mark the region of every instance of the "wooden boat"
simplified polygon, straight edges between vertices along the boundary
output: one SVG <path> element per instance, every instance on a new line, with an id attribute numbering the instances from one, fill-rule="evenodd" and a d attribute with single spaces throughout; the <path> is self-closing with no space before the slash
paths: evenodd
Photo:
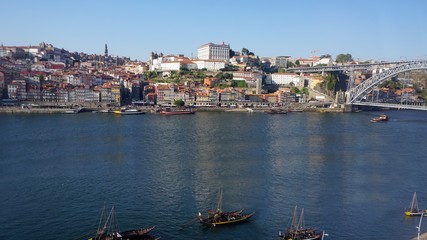
<path id="1" fill-rule="evenodd" d="M 371 122 L 384 122 L 389 120 L 387 119 L 389 119 L 387 115 L 383 114 L 378 117 L 374 117 L 376 118 L 371 119 Z"/>
<path id="2" fill-rule="evenodd" d="M 96 234 L 95 238 L 89 238 L 89 240 L 112 240 L 145 239 L 157 239 L 147 234 L 149 234 L 155 227 L 153 226 L 146 228 L 131 230 L 120 232 L 117 229 L 117 222 L 115 214 L 114 207 L 113 206 L 107 216 L 104 207 L 101 214 L 101 218 L 99 224 Z"/>
<path id="3" fill-rule="evenodd" d="M 292 224 L 284 233 L 280 232 L 279 233 L 279 239 L 284 240 L 318 240 L 323 239 L 324 235 L 325 235 L 324 232 L 318 233 L 320 232 L 316 232 L 315 228 L 305 228 L 304 225 L 304 208 L 302 208 L 301 213 L 299 220 L 297 220 L 297 207 L 295 207 L 293 216 L 292 220 Z"/>
<path id="4" fill-rule="evenodd" d="M 410 206 L 405 211 L 405 215 L 408 216 L 419 216 L 427 214 L 427 210 L 421 210 L 419 209 L 417 199 L 416 192 L 414 192 L 412 200 Z"/>
<path id="5" fill-rule="evenodd" d="M 220 190 L 218 205 L 216 210 L 209 210 L 207 214 L 209 216 L 205 217 L 204 218 L 200 212 L 198 217 L 200 223 L 207 226 L 214 227 L 218 225 L 223 225 L 242 222 L 247 220 L 253 216 L 254 212 L 247 214 L 243 214 L 243 210 L 237 210 L 229 212 L 226 212 L 222 210 L 222 190 Z"/>
<path id="6" fill-rule="evenodd" d="M 80 110 L 78 109 L 70 109 L 66 110 L 62 113 L 69 114 L 75 114 L 79 113 Z"/>
<path id="7" fill-rule="evenodd" d="M 155 226 L 151 226 L 151 227 L 141 229 L 131 230 L 124 231 L 119 233 L 122 239 L 140 239 L 144 237 L 148 236 L 148 233 L 155 229 Z"/>
<path id="8" fill-rule="evenodd" d="M 195 112 L 190 109 L 191 110 L 174 110 L 170 108 L 166 108 L 165 110 L 161 110 L 159 113 L 162 115 L 181 115 L 190 114 L 194 114 Z"/>
<path id="9" fill-rule="evenodd" d="M 114 113 L 120 115 L 136 115 L 143 114 L 145 113 L 138 109 L 122 109 L 118 110 L 115 110 Z"/>
<path id="10" fill-rule="evenodd" d="M 287 114 L 287 110 L 281 109 L 268 109 L 270 110 L 266 110 L 263 112 L 270 114 Z"/>

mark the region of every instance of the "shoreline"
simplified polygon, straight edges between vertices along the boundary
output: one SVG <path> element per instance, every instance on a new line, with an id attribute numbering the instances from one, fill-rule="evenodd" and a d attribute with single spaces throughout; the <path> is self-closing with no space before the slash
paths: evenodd
<path id="1" fill-rule="evenodd" d="M 70 108 L 27 108 L 6 106 L 2 106 L 0 109 L 0 114 L 71 114 L 67 111 L 73 110 L 77 110 Z M 271 108 L 249 108 L 253 111 L 251 111 L 246 108 L 220 108 L 222 107 L 208 108 L 199 107 L 194 109 L 197 112 L 231 112 L 229 113 L 237 112 L 262 113 L 266 110 L 273 109 Z M 345 112 L 343 108 L 303 108 L 297 107 L 289 110 L 289 112 L 310 112 L 333 113 L 341 113 Z M 149 112 L 156 113 L 154 108 L 146 108 L 144 107 L 140 108 L 136 107 L 144 112 L 151 113 Z M 97 108 L 84 108 L 84 110 L 79 113 L 98 111 L 102 109 Z"/>

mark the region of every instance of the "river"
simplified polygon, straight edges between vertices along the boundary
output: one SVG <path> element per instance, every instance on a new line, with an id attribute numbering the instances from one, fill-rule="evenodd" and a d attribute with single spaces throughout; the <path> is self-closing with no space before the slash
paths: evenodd
<path id="1" fill-rule="evenodd" d="M 409 239 L 417 235 L 418 217 L 405 217 L 403 213 L 416 190 L 420 207 L 427 210 L 427 151 L 425 140 L 427 133 L 427 112 L 415 111 L 387 111 L 390 121 L 382 123 L 369 123 L 371 118 L 378 116 L 381 112 L 337 113 L 293 113 L 272 115 L 261 113 L 198 112 L 194 115 L 168 116 L 149 114 L 130 116 L 116 116 L 112 114 L 0 114 L 0 155 L 0 239 L 82 239 L 95 234 L 102 206 L 115 207 L 119 229 L 124 230 L 156 225 L 152 235 L 167 239 L 272 239 L 289 225 L 294 207 L 304 208 L 305 225 L 314 227 L 329 234 L 325 239 Z M 244 209 L 255 214 L 247 223 L 208 229 L 193 221 L 197 214 L 217 206 L 219 188 L 223 189 L 223 210 Z M 421 232 L 427 232 L 427 226 L 422 226 Z"/>

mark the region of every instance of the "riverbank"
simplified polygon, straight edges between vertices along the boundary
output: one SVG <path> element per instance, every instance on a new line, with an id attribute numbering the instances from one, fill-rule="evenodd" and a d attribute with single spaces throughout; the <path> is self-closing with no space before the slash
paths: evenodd
<path id="1" fill-rule="evenodd" d="M 6 107 L 0 107 L 0 113 L 11 114 L 57 114 L 72 113 L 78 109 L 62 108 L 30 108 L 14 107 L 8 106 Z M 199 112 L 263 112 L 272 108 L 232 108 L 210 107 L 199 107 L 194 109 Z M 301 108 L 296 108 L 288 109 L 289 112 L 312 112 L 333 113 L 337 113 L 344 112 L 344 109 L 340 108 L 311 108 L 303 107 Z M 141 107 L 137 109 L 147 112 L 155 112 L 154 108 Z M 84 108 L 82 112 L 87 112 L 98 111 L 101 109 Z"/>

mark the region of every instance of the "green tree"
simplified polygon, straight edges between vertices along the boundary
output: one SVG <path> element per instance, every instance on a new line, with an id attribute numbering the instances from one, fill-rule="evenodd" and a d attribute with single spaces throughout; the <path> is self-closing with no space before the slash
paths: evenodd
<path id="1" fill-rule="evenodd" d="M 297 65 L 295 63 L 288 61 L 287 66 L 289 68 L 295 67 Z"/>
<path id="2" fill-rule="evenodd" d="M 348 54 L 338 54 L 336 58 L 336 62 L 343 63 L 345 63 L 353 61 L 352 55 L 347 53 Z"/>
<path id="3" fill-rule="evenodd" d="M 255 54 L 253 52 L 249 51 L 250 50 L 246 48 L 242 48 L 242 50 L 241 54 L 245 56 L 254 56 Z"/>
<path id="4" fill-rule="evenodd" d="M 295 63 L 296 66 L 300 66 L 300 61 L 298 60 L 296 60 Z"/>
<path id="5" fill-rule="evenodd" d="M 309 91 L 307 87 L 304 87 L 301 91 L 301 93 L 304 93 L 307 97 L 309 95 Z"/>
<path id="6" fill-rule="evenodd" d="M 337 81 L 336 76 L 333 74 L 329 74 L 325 77 L 326 83 L 326 88 L 328 91 L 332 91 L 335 90 L 335 86 Z"/>
<path id="7" fill-rule="evenodd" d="M 155 71 L 145 71 L 143 74 L 144 79 L 147 80 L 153 79 L 157 78 L 157 72 Z"/>
<path id="8" fill-rule="evenodd" d="M 185 102 L 181 99 L 176 100 L 174 101 L 174 105 L 178 107 L 181 107 L 185 105 Z"/>
<path id="9" fill-rule="evenodd" d="M 299 94 L 300 92 L 299 88 L 293 86 L 292 88 L 291 86 L 290 92 L 295 94 Z"/>
<path id="10" fill-rule="evenodd" d="M 320 58 L 320 59 L 327 58 L 331 58 L 331 55 L 329 54 L 323 54 L 325 55 L 321 55 Z"/>
<path id="11" fill-rule="evenodd" d="M 242 88 L 246 88 L 246 82 L 243 80 L 233 80 L 233 87 Z"/>

